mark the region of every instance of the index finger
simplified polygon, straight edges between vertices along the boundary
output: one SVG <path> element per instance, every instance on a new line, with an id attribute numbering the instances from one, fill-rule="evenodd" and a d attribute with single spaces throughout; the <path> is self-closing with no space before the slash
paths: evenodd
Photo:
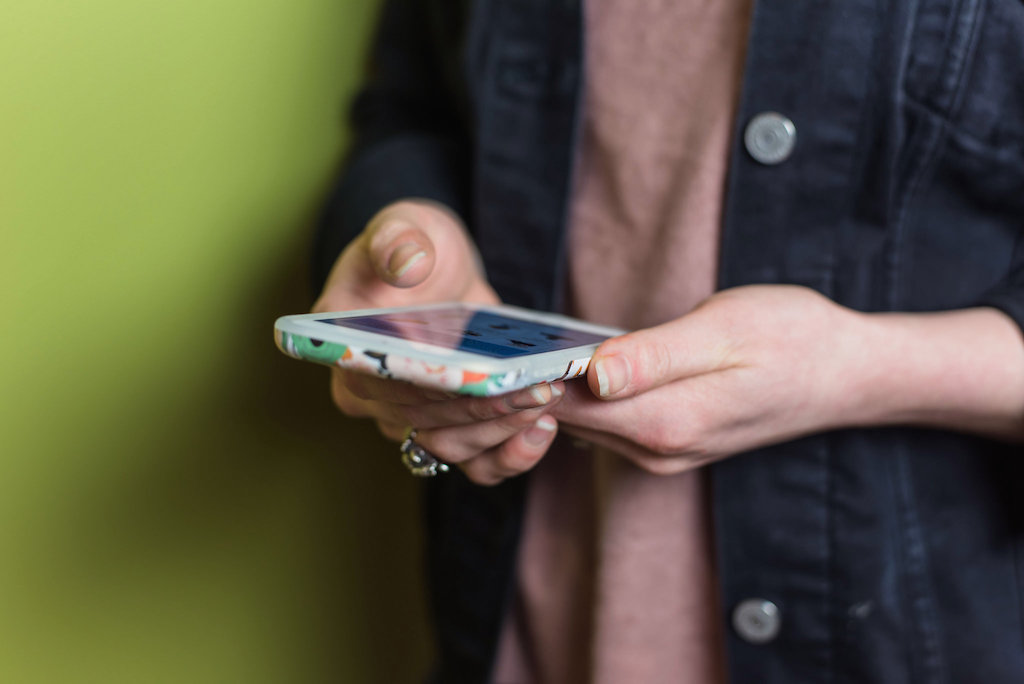
<path id="1" fill-rule="evenodd" d="M 385 378 L 363 372 L 337 368 L 331 370 L 336 374 L 340 382 L 353 394 L 361 399 L 386 402 L 404 405 L 416 405 L 448 400 L 458 397 L 459 395 L 436 389 L 423 388 L 404 381 Z"/>

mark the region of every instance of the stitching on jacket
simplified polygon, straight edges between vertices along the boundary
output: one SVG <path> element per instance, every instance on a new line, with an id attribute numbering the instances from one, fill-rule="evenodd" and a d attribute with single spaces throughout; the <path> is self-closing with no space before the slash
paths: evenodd
<path id="1" fill-rule="evenodd" d="M 976 154 L 999 164 L 1016 165 L 1024 169 L 1024 142 L 1018 147 L 1003 145 L 996 145 L 981 139 L 959 127 L 950 120 L 946 114 L 907 94 L 905 100 L 904 109 L 911 109 L 919 115 L 930 120 L 930 124 L 944 129 L 943 134 L 964 148 Z"/>
<path id="2" fill-rule="evenodd" d="M 907 454 L 903 450 L 895 457 L 900 501 L 901 532 L 904 537 L 906 566 L 904 575 L 910 597 L 911 628 L 918 638 L 921 649 L 921 669 L 913 662 L 914 676 L 928 682 L 945 682 L 946 670 L 941 650 L 940 626 L 934 604 L 934 594 L 928 580 L 928 560 L 923 535 L 914 505 L 914 495 Z M 893 228 L 893 241 L 888 261 L 889 273 L 889 304 L 892 309 L 903 308 L 901 273 L 907 268 L 906 231 L 912 201 L 925 186 L 946 144 L 949 129 L 928 117 L 919 119 L 919 125 L 906 144 L 905 155 L 913 161 L 906 169 L 907 189 L 899 198 Z M 949 45 L 949 58 L 942 84 L 951 88 L 944 94 L 950 98 L 950 117 L 962 103 L 966 71 L 973 55 L 983 0 L 964 0 L 953 9 L 956 29 Z M 912 99 L 910 94 L 902 87 L 901 105 Z M 916 17 L 921 8 L 915 7 L 911 16 Z M 907 30 L 913 35 L 913 20 Z"/>
<path id="3" fill-rule="evenodd" d="M 928 580 L 928 569 L 929 563 L 920 521 L 916 513 L 914 493 L 907 452 L 901 447 L 899 452 L 893 455 L 895 466 L 895 474 L 898 480 L 896 490 L 899 500 L 900 533 L 903 541 L 903 556 L 905 563 L 903 575 L 907 589 L 909 611 L 911 623 L 910 630 L 917 632 L 922 650 L 921 663 L 912 662 L 913 677 L 921 682 L 938 683 L 946 681 L 938 634 L 938 621 L 932 599 L 934 594 Z"/>

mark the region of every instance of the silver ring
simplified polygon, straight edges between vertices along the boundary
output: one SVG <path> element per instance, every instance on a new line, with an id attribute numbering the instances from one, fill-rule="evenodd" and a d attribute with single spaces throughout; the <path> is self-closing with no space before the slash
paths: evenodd
<path id="1" fill-rule="evenodd" d="M 418 431 L 414 428 L 410 428 L 400 448 L 402 462 L 413 476 L 420 477 L 433 477 L 450 469 L 449 465 L 441 461 L 415 441 Z"/>

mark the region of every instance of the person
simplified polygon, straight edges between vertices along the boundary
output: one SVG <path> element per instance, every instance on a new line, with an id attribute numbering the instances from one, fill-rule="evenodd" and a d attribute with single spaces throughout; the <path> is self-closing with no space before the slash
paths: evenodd
<path id="1" fill-rule="evenodd" d="M 384 435 L 401 442 L 413 427 L 416 444 L 456 468 L 425 483 L 428 583 L 438 640 L 437 681 L 1020 682 L 1024 676 L 1024 483 L 1020 444 L 1024 434 L 1024 6 L 1014 0 L 796 3 L 533 0 L 391 0 L 384 6 L 368 79 L 353 108 L 354 148 L 324 213 L 314 255 L 321 311 L 457 300 L 556 310 L 635 330 L 600 346 L 585 378 L 495 398 L 457 398 L 339 369 L 332 370 L 332 398 L 345 415 L 375 419 Z"/>

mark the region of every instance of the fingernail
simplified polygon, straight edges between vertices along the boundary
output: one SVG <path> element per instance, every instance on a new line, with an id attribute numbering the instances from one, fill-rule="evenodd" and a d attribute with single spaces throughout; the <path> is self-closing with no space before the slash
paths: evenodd
<path id="1" fill-rule="evenodd" d="M 605 397 L 618 393 L 626 387 L 630 379 L 630 370 L 628 362 L 620 356 L 614 355 L 597 360 L 595 368 L 598 380 L 600 396 Z"/>
<path id="2" fill-rule="evenodd" d="M 420 248 L 418 244 L 410 242 L 401 245 L 394 250 L 388 262 L 388 270 L 394 277 L 399 278 L 421 259 L 427 256 L 426 252 Z"/>
<path id="3" fill-rule="evenodd" d="M 556 428 L 556 422 L 551 416 L 541 416 L 526 432 L 524 438 L 527 443 L 534 446 L 538 446 L 547 442 Z"/>
<path id="4" fill-rule="evenodd" d="M 560 397 L 564 394 L 564 390 L 560 386 L 553 384 L 549 385 L 553 397 Z"/>
<path id="5" fill-rule="evenodd" d="M 539 387 L 533 387 L 513 394 L 508 397 L 507 403 L 511 408 L 519 410 L 533 408 L 546 405 L 550 400 Z"/>

